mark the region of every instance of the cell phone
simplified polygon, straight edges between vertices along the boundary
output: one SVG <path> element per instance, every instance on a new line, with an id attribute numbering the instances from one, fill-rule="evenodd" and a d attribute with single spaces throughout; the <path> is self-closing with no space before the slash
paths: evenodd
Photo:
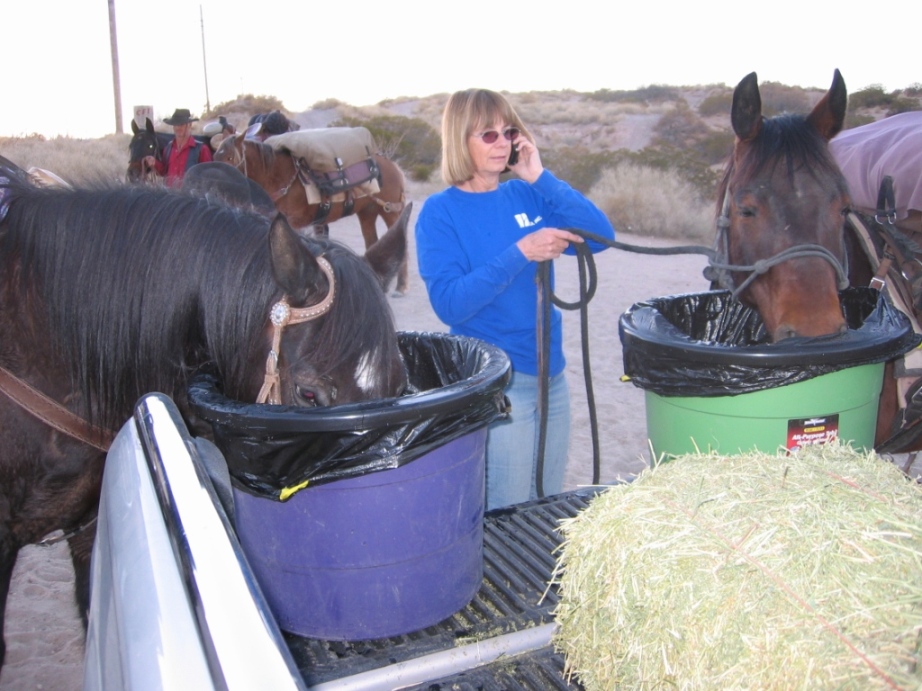
<path id="1" fill-rule="evenodd" d="M 515 144 L 513 144 L 508 161 L 507 165 L 512 166 L 517 164 L 518 158 L 518 146 Z"/>

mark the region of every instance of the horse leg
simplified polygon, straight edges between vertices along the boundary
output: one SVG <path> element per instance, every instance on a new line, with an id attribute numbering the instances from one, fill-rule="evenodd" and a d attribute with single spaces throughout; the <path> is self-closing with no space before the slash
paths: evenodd
<path id="1" fill-rule="evenodd" d="M 82 530 L 68 539 L 68 543 L 75 576 L 75 598 L 85 633 L 88 623 L 88 617 L 90 602 L 90 568 L 92 551 L 95 538 L 95 512 L 90 520 L 94 521 L 92 525 L 88 525 L 87 529 Z"/>
<path id="2" fill-rule="evenodd" d="M 357 213 L 359 217 L 361 230 L 365 244 L 366 251 L 378 241 L 376 221 L 380 214 L 390 228 L 399 218 L 399 213 L 386 214 L 382 212 L 376 200 L 372 199 L 370 203 L 362 207 Z M 400 296 L 405 295 L 408 289 L 408 251 L 404 256 L 398 271 L 395 295 Z"/>
<path id="3" fill-rule="evenodd" d="M 14 543 L 8 531 L 3 531 L 7 533 L 0 541 L 0 667 L 1 669 L 5 659 L 6 647 L 5 638 L 2 634 L 5 623 L 5 610 L 8 598 L 12 575 L 16 562 L 20 545 Z"/>
<path id="4" fill-rule="evenodd" d="M 897 419 L 899 412 L 899 406 L 896 380 L 894 376 L 894 366 L 892 361 L 885 364 L 883 382 L 880 396 L 875 438 L 875 448 L 891 438 L 897 427 Z"/>

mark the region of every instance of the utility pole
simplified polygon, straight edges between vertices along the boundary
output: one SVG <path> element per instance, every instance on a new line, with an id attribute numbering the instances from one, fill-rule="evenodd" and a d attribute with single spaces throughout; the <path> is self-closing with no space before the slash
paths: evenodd
<path id="1" fill-rule="evenodd" d="M 116 134 L 123 134 L 123 129 L 121 107 L 121 101 L 119 69 L 116 24 L 115 13 L 115 0 L 108 0 L 111 55 L 114 93 L 115 111 L 115 120 Z"/>
<path id="2" fill-rule="evenodd" d="M 200 18 L 202 42 L 203 62 L 206 97 L 206 112 L 210 112 L 211 109 L 210 104 L 210 100 L 208 88 L 207 67 L 205 45 L 204 23 L 203 18 L 202 7 L 200 3 Z"/>

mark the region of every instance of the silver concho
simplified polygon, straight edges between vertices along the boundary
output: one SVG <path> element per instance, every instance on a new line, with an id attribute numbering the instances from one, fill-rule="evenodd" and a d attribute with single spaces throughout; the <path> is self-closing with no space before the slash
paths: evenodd
<path id="1" fill-rule="evenodd" d="M 291 314 L 291 310 L 289 306 L 286 302 L 276 302 L 273 306 L 270 312 L 270 319 L 273 324 L 280 327 L 285 325 L 289 322 Z"/>

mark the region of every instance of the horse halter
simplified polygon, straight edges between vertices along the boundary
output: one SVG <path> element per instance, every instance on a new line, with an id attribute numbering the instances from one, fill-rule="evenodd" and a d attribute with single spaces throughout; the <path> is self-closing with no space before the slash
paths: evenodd
<path id="1" fill-rule="evenodd" d="M 849 285 L 846 266 L 829 250 L 821 245 L 809 243 L 791 246 L 768 258 L 756 261 L 753 265 L 735 265 L 729 263 L 729 247 L 728 232 L 730 225 L 729 213 L 730 199 L 729 187 L 724 194 L 720 216 L 717 222 L 717 236 L 715 242 L 715 255 L 709 259 L 709 264 L 704 271 L 705 278 L 730 291 L 733 298 L 738 299 L 740 295 L 752 282 L 775 266 L 791 259 L 805 257 L 818 257 L 829 261 L 836 273 L 838 290 L 845 290 Z M 731 272 L 750 272 L 745 280 L 737 287 L 734 283 Z"/>
<path id="2" fill-rule="evenodd" d="M 285 326 L 303 323 L 319 318 L 331 309 L 335 295 L 335 281 L 333 268 L 325 258 L 317 256 L 317 261 L 328 280 L 329 291 L 322 301 L 312 306 L 301 308 L 290 307 L 285 296 L 270 309 L 270 320 L 273 326 L 272 345 L 266 363 L 266 371 L 263 384 L 257 398 L 257 403 L 281 404 L 281 391 L 278 364 L 282 330 Z"/>

